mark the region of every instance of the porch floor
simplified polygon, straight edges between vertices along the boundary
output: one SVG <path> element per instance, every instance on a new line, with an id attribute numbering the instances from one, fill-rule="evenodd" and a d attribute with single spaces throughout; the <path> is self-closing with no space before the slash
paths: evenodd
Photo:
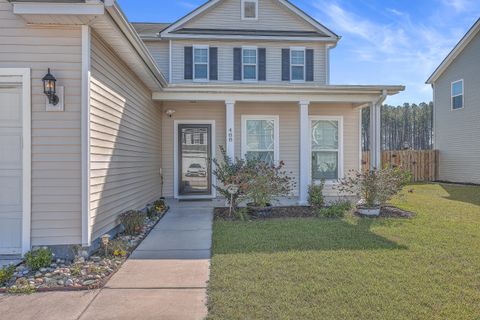
<path id="1" fill-rule="evenodd" d="M 180 202 L 171 200 L 169 212 L 157 225 L 103 289 L 86 292 L 62 292 L 40 293 L 29 296 L 0 296 L 0 312 L 5 318 L 20 319 L 105 319 L 204 319 L 207 314 L 206 300 L 207 296 L 206 290 L 209 277 L 213 212 L 212 208 L 221 203 L 217 200 L 213 201 Z"/>

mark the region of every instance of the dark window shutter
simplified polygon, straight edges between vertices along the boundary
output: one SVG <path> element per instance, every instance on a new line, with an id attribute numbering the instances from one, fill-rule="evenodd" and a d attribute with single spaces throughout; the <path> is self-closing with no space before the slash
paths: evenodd
<path id="1" fill-rule="evenodd" d="M 312 49 L 307 49 L 306 52 L 306 81 L 314 81 L 314 50 Z"/>
<path id="2" fill-rule="evenodd" d="M 290 81 L 290 49 L 282 49 L 282 81 Z"/>
<path id="3" fill-rule="evenodd" d="M 266 81 L 266 49 L 264 48 L 259 48 L 258 51 L 258 69 L 259 67 L 258 74 L 258 80 L 261 81 Z"/>
<path id="4" fill-rule="evenodd" d="M 209 79 L 212 80 L 218 80 L 218 48 L 214 47 L 210 47 L 209 50 Z"/>
<path id="5" fill-rule="evenodd" d="M 234 48 L 234 53 L 233 66 L 234 80 L 242 80 L 242 49 L 240 48 Z"/>
<path id="6" fill-rule="evenodd" d="M 193 47 L 184 47 L 184 79 L 187 80 L 192 80 L 193 78 Z"/>

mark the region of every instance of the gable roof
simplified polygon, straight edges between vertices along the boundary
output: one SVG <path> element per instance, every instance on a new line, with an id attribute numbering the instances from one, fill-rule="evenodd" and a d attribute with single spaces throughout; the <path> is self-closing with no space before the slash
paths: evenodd
<path id="1" fill-rule="evenodd" d="M 339 36 L 312 17 L 299 8 L 293 4 L 288 0 L 275 0 L 282 4 L 286 7 L 286 8 L 297 16 L 311 25 L 319 31 L 319 35 L 326 40 L 336 42 L 341 39 Z M 183 17 L 173 23 L 167 28 L 160 33 L 160 37 L 167 37 L 172 34 L 183 25 L 194 18 L 212 8 L 216 5 L 225 0 L 210 0 L 199 7 Z"/>
<path id="2" fill-rule="evenodd" d="M 480 30 L 480 17 L 460 41 L 441 63 L 434 72 L 429 78 L 426 82 L 427 84 L 431 84 L 437 80 L 446 70 L 451 64 L 463 51 L 479 32 Z"/>
<path id="3" fill-rule="evenodd" d="M 171 25 L 171 23 L 156 23 L 132 22 L 131 24 L 142 39 L 147 38 L 158 38 L 160 32 L 167 28 L 167 27 Z"/>

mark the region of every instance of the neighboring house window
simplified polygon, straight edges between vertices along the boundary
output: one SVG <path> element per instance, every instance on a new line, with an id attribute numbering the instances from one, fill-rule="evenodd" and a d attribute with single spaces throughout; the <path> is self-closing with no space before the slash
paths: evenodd
<path id="1" fill-rule="evenodd" d="M 451 83 L 451 93 L 452 109 L 455 110 L 460 109 L 464 107 L 464 82 L 463 80 L 459 80 Z"/>
<path id="2" fill-rule="evenodd" d="M 290 60 L 291 75 L 291 81 L 294 81 L 301 82 L 305 81 L 305 48 L 291 48 L 290 53 L 291 62 Z"/>
<path id="3" fill-rule="evenodd" d="M 312 117 L 311 121 L 311 125 L 312 179 L 313 181 L 326 180 L 337 180 L 342 178 L 342 117 Z"/>
<path id="4" fill-rule="evenodd" d="M 243 80 L 250 81 L 256 81 L 257 79 L 257 48 L 253 47 L 246 47 L 242 49 L 242 58 Z"/>
<path id="5" fill-rule="evenodd" d="M 278 124 L 279 119 L 278 116 L 242 116 L 242 155 L 248 159 L 256 159 L 264 161 L 271 164 L 278 162 L 279 129 Z"/>
<path id="6" fill-rule="evenodd" d="M 194 46 L 193 51 L 193 59 L 194 69 L 193 67 L 194 73 L 194 80 L 208 80 L 209 58 L 209 48 L 206 46 Z"/>
<path id="7" fill-rule="evenodd" d="M 254 20 L 258 19 L 258 0 L 242 0 L 242 19 L 245 20 Z"/>

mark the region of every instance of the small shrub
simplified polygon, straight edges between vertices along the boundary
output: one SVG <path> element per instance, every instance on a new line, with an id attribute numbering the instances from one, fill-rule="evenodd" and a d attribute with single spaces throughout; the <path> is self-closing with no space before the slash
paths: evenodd
<path id="1" fill-rule="evenodd" d="M 116 257 L 125 257 L 127 254 L 127 246 L 125 242 L 120 239 L 115 239 L 111 241 L 110 242 L 108 248 L 108 253 L 113 256 Z"/>
<path id="2" fill-rule="evenodd" d="M 324 207 L 325 203 L 323 192 L 325 182 L 323 179 L 320 184 L 312 185 L 309 186 L 308 193 L 308 202 L 311 207 L 315 209 L 320 209 Z"/>
<path id="3" fill-rule="evenodd" d="M 128 235 L 136 235 L 141 232 L 144 225 L 146 216 L 143 212 L 132 210 L 130 210 L 120 215 L 120 221 L 122 224 L 124 228 L 124 232 Z"/>
<path id="4" fill-rule="evenodd" d="M 361 198 L 367 208 L 372 208 L 385 205 L 386 202 L 401 191 L 404 186 L 411 181 L 411 175 L 407 172 L 399 168 L 387 167 L 381 170 L 351 171 L 349 175 L 340 181 L 339 191 L 351 194 L 354 194 Z"/>
<path id="5" fill-rule="evenodd" d="M 12 278 L 15 272 L 15 268 L 16 269 L 14 265 L 8 265 L 10 266 L 5 266 L 1 268 L 0 269 L 0 286 L 7 285 L 7 284 Z"/>
<path id="6" fill-rule="evenodd" d="M 318 211 L 319 215 L 323 217 L 330 218 L 339 218 L 344 217 L 346 213 L 352 209 L 352 203 L 348 201 L 339 201 L 334 203 L 328 207 L 323 208 Z"/>
<path id="7" fill-rule="evenodd" d="M 52 251 L 48 248 L 44 247 L 46 248 L 39 248 L 39 249 L 28 252 L 25 255 L 25 262 L 28 267 L 32 270 L 38 270 L 41 268 L 49 267 L 52 261 L 53 255 Z"/>
<path id="8" fill-rule="evenodd" d="M 74 277 L 79 276 L 81 275 L 82 268 L 82 264 L 75 264 L 70 267 L 70 271 L 71 275 L 76 276 Z"/>

